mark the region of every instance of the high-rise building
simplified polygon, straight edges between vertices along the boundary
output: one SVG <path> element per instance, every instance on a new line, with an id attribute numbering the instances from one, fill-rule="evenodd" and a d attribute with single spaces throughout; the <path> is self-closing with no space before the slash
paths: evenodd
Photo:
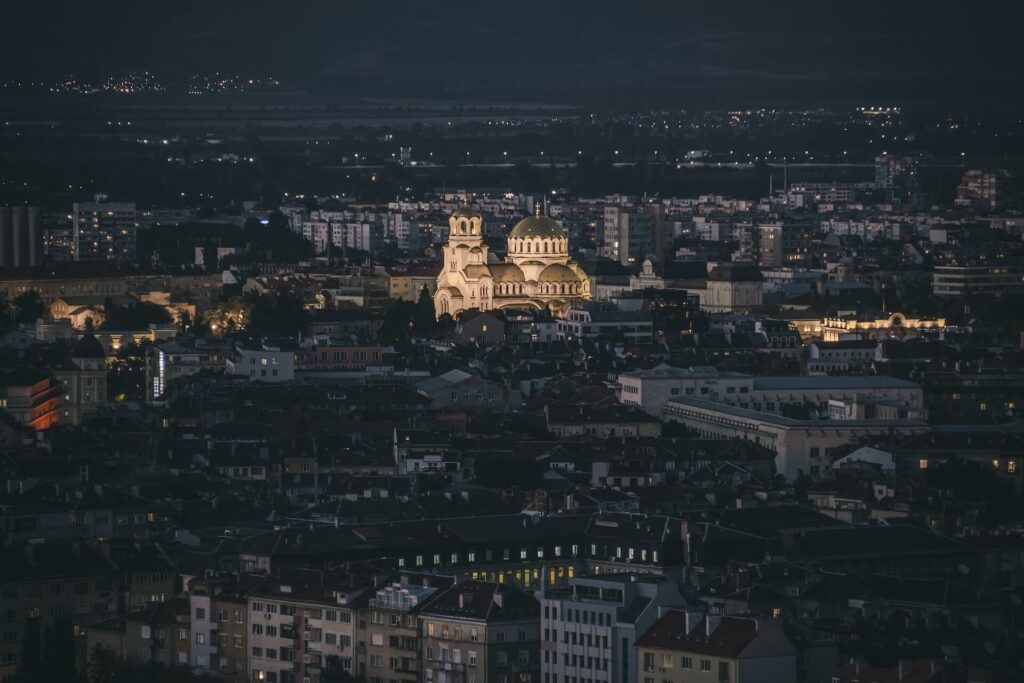
<path id="1" fill-rule="evenodd" d="M 617 205 L 605 206 L 603 240 L 601 255 L 619 262 L 624 265 L 638 264 L 648 256 L 661 257 L 666 247 L 665 211 L 663 204 L 645 204 L 637 206 L 623 206 Z"/>
<path id="2" fill-rule="evenodd" d="M 107 201 L 106 195 L 95 195 L 95 202 L 75 203 L 73 209 L 74 257 L 75 261 L 94 260 L 105 260 L 134 262 L 136 258 L 136 243 L 138 227 L 136 205 L 128 202 L 116 203 Z"/>
<path id="3" fill-rule="evenodd" d="M 754 243 L 757 249 L 757 261 L 760 266 L 772 268 L 780 267 L 803 268 L 808 266 L 811 256 L 810 249 L 812 233 L 810 226 L 800 224 L 778 223 L 754 225 Z"/>
<path id="4" fill-rule="evenodd" d="M 43 254 L 41 212 L 37 207 L 0 207 L 0 267 L 22 267 L 41 264 Z"/>
<path id="5" fill-rule="evenodd" d="M 895 188 L 905 179 L 909 176 L 915 175 L 917 167 L 917 162 L 914 158 L 888 155 L 880 155 L 875 158 L 875 184 L 882 188 Z"/>
<path id="6" fill-rule="evenodd" d="M 956 204 L 973 208 L 977 210 L 995 210 L 1004 199 L 1004 183 L 1007 176 L 1005 171 L 968 170 L 963 176 L 960 184 L 957 189 L 957 195 Z"/>

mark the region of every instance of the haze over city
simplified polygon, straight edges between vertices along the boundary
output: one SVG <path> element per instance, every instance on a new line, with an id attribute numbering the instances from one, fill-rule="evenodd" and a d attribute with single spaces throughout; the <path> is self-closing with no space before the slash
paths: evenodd
<path id="1" fill-rule="evenodd" d="M 1019 6 L 1003 2 L 560 2 L 43 2 L 4 6 L 0 94 L 0 683 L 247 681 L 275 683 L 857 683 L 993 683 L 1024 679 L 1024 421 L 1024 123 Z"/>

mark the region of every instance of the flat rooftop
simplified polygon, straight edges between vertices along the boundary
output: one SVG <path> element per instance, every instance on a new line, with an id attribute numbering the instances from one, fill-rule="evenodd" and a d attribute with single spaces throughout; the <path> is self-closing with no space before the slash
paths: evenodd
<path id="1" fill-rule="evenodd" d="M 888 376 L 870 375 L 854 375 L 850 376 L 759 376 L 753 378 L 753 389 L 757 391 L 787 390 L 872 389 L 921 389 L 920 385 L 915 383 Z"/>
<path id="2" fill-rule="evenodd" d="M 833 429 L 852 428 L 868 429 L 875 428 L 908 428 L 913 427 L 928 428 L 928 423 L 921 421 L 904 419 L 888 420 L 871 419 L 867 420 L 798 419 L 783 416 L 771 413 L 742 408 L 721 403 L 690 398 L 680 398 L 669 401 L 662 412 L 668 417 L 681 408 L 691 408 L 708 411 L 736 418 L 760 422 L 777 427 L 813 429 L 829 428 Z"/>

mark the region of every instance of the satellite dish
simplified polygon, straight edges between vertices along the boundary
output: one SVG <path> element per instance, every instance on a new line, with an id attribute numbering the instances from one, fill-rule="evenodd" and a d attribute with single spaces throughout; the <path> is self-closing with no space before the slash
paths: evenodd
<path id="1" fill-rule="evenodd" d="M 765 553 L 764 558 L 764 562 L 769 563 L 772 561 L 772 555 L 769 553 Z"/>
<path id="2" fill-rule="evenodd" d="M 959 573 L 966 576 L 970 574 L 970 570 L 968 566 L 964 564 L 960 564 L 957 568 Z"/>

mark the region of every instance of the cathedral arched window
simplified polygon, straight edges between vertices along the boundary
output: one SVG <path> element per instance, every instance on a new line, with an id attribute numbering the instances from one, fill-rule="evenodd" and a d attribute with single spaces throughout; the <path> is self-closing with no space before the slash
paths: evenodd
<path id="1" fill-rule="evenodd" d="M 543 244 L 543 251 L 545 254 L 548 253 L 548 243 L 546 240 Z"/>

